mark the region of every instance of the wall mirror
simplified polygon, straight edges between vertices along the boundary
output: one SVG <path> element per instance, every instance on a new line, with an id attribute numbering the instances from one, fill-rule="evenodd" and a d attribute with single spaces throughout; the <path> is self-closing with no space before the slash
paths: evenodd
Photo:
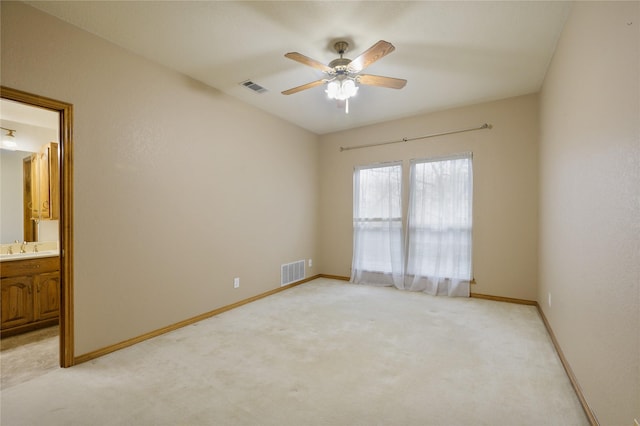
<path id="1" fill-rule="evenodd" d="M 2 98 L 0 102 L 0 125 L 1 129 L 0 156 L 0 244 L 6 244 L 14 242 L 59 241 L 60 184 L 59 161 L 60 113 L 56 111 Z"/>

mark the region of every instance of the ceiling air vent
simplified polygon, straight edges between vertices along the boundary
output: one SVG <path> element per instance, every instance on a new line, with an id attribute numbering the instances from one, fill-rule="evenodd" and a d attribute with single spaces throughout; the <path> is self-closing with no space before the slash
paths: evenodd
<path id="1" fill-rule="evenodd" d="M 247 80 L 239 84 L 257 93 L 262 93 L 267 92 L 267 89 L 257 84 L 250 80 Z"/>

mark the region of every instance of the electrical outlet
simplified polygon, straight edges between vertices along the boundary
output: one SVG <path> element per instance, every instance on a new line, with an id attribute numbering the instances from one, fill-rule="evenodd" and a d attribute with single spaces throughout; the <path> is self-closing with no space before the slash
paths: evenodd
<path id="1" fill-rule="evenodd" d="M 240 280 L 239 277 L 235 277 L 237 278 L 234 278 L 234 288 L 239 288 L 240 284 Z"/>
<path id="2" fill-rule="evenodd" d="M 551 307 L 551 293 L 548 293 L 548 306 Z"/>
<path id="3" fill-rule="evenodd" d="M 312 259 L 309 259 L 308 262 L 308 267 L 311 268 L 313 264 L 313 263 Z"/>

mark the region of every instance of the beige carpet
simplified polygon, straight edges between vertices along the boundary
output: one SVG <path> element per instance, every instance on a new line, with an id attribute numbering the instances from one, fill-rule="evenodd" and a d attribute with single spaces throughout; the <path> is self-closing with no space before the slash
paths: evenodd
<path id="1" fill-rule="evenodd" d="M 474 299 L 437 297 L 385 288 L 360 286 L 324 279 L 319 279 L 73 368 L 56 370 L 4 390 L 1 397 L 1 425 L 469 425 L 584 425 L 588 424 L 535 307 Z"/>

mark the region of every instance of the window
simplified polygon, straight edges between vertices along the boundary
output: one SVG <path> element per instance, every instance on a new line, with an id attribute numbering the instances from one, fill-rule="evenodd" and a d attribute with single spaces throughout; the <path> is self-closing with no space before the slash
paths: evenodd
<path id="1" fill-rule="evenodd" d="M 411 162 L 407 243 L 407 273 L 405 284 L 415 290 L 425 290 L 432 294 L 457 292 L 458 285 L 466 286 L 468 295 L 468 284 L 472 277 L 472 192 L 473 183 L 471 153 L 457 156 L 430 160 L 415 160 Z"/>
<path id="2" fill-rule="evenodd" d="M 402 208 L 402 163 L 356 168 L 354 175 L 354 251 L 351 282 L 390 285 L 400 288 L 439 294 L 468 296 L 472 272 L 472 202 L 473 186 L 472 157 L 471 152 L 450 157 L 410 161 L 409 204 L 407 213 L 406 248 L 403 241 Z"/>
<path id="3" fill-rule="evenodd" d="M 400 162 L 369 167 L 357 168 L 354 173 L 354 204 L 353 208 L 354 248 L 352 267 L 352 282 L 369 282 L 390 285 L 399 284 L 402 279 L 403 273 L 402 204 L 402 166 Z"/>

